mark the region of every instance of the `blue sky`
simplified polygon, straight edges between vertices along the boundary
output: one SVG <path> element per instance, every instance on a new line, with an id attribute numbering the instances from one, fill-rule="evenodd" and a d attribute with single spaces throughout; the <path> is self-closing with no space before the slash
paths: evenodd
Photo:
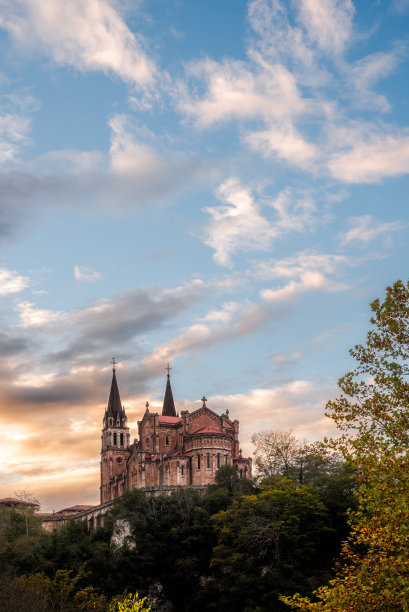
<path id="1" fill-rule="evenodd" d="M 409 1 L 293 0 L 225 0 L 136 0 L 0 0 L 0 296 L 1 420 L 4 432 L 0 497 L 24 489 L 38 496 L 45 510 L 78 503 L 98 503 L 99 432 L 111 380 L 110 358 L 117 356 L 119 386 L 134 435 L 146 401 L 160 409 L 165 383 L 165 365 L 171 362 L 174 395 L 179 407 L 192 409 L 205 393 L 210 407 L 240 420 L 243 452 L 251 454 L 250 434 L 267 429 L 292 429 L 300 438 L 317 439 L 333 431 L 324 414 L 325 402 L 337 394 L 336 380 L 352 366 L 347 349 L 364 339 L 369 326 L 369 303 L 397 278 L 407 279 L 409 136 L 408 105 Z"/>

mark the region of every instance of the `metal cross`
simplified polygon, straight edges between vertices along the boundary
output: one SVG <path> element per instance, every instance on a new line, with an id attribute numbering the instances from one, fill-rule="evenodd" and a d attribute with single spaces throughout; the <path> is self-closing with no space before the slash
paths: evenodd
<path id="1" fill-rule="evenodd" d="M 207 399 L 204 395 L 201 399 L 202 403 L 203 401 L 203 406 L 206 406 L 206 403 Z"/>
<path id="2" fill-rule="evenodd" d="M 172 368 L 169 365 L 169 363 L 167 363 L 167 367 L 166 365 L 165 370 L 167 370 L 167 375 L 169 379 L 169 373 Z"/>
<path id="3" fill-rule="evenodd" d="M 111 364 L 112 362 L 113 372 L 115 372 L 115 366 L 117 365 L 117 361 L 116 361 L 115 357 L 112 357 Z"/>

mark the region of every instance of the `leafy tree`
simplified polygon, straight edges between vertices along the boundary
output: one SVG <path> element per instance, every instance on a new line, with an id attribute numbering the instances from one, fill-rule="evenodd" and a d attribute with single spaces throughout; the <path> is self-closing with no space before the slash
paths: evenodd
<path id="1" fill-rule="evenodd" d="M 284 590 L 289 592 L 297 586 L 307 592 L 311 591 L 309 582 L 321 577 L 325 536 L 328 532 L 326 511 L 315 490 L 285 478 L 278 478 L 268 484 L 263 485 L 260 493 L 235 499 L 231 507 L 212 517 L 218 538 L 211 561 L 213 580 L 207 587 L 218 604 L 209 603 L 206 609 L 225 610 L 275 610 L 282 609 L 277 595 Z"/>
<path id="2" fill-rule="evenodd" d="M 350 516 L 352 531 L 343 551 L 343 563 L 329 586 L 318 589 L 316 603 L 298 596 L 283 599 L 292 607 L 304 610 L 341 610 L 359 612 L 386 611 L 391 612 L 409 609 L 409 497 L 407 485 L 407 476 L 409 472 L 409 412 L 408 408 L 409 384 L 409 284 L 398 281 L 392 286 L 387 288 L 385 300 L 376 299 L 370 304 L 373 314 L 366 344 L 357 346 L 349 352 L 357 360 L 358 366 L 339 380 L 342 396 L 327 404 L 327 413 L 336 423 L 342 433 L 341 437 L 331 443 L 356 470 L 358 485 L 358 507 Z"/>

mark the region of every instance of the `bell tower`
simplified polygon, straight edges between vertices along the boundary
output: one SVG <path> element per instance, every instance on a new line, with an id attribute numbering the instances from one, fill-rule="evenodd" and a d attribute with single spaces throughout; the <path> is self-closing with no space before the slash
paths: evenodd
<path id="1" fill-rule="evenodd" d="M 122 494 L 127 485 L 126 480 L 126 461 L 129 455 L 130 437 L 126 414 L 121 402 L 116 376 L 116 367 L 117 363 L 113 357 L 112 361 L 113 373 L 108 403 L 103 420 L 103 426 L 101 438 L 102 443 L 101 452 L 101 503 L 105 502 L 117 497 Z"/>

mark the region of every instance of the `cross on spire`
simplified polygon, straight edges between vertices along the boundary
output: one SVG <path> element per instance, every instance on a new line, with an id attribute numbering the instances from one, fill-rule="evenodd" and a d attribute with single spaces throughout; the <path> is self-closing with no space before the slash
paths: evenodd
<path id="1" fill-rule="evenodd" d="M 112 357 L 111 363 L 112 363 L 113 372 L 115 373 L 116 368 L 114 367 L 117 365 L 117 361 L 116 361 L 115 357 Z"/>
<path id="2" fill-rule="evenodd" d="M 167 365 L 165 368 L 166 371 L 167 369 L 167 377 L 170 378 L 170 370 L 172 369 L 169 364 L 168 362 Z"/>
<path id="3" fill-rule="evenodd" d="M 203 407 L 206 407 L 206 403 L 207 399 L 204 395 L 201 399 L 201 400 L 203 403 Z"/>

